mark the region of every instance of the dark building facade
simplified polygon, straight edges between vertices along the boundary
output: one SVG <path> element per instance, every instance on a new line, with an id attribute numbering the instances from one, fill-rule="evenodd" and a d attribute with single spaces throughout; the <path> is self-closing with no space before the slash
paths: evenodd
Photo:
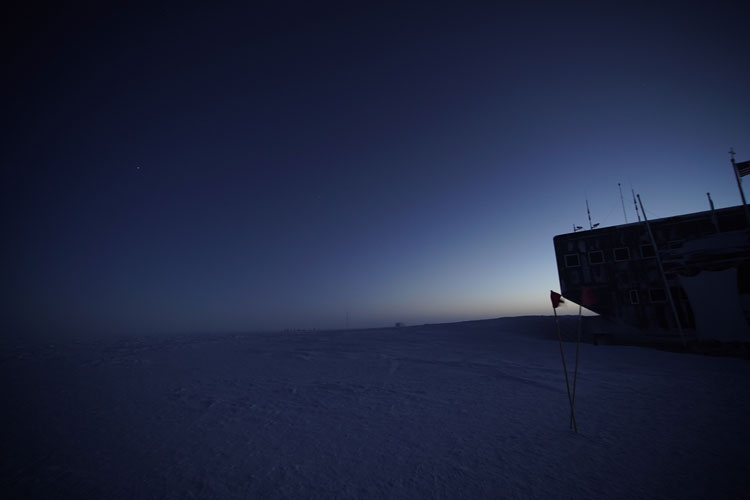
<path id="1" fill-rule="evenodd" d="M 615 323 L 631 327 L 646 339 L 663 339 L 679 337 L 678 321 L 686 338 L 750 341 L 750 227 L 743 207 L 739 206 L 648 221 L 655 241 L 650 237 L 645 221 L 554 236 L 554 245 L 562 295 Z M 659 258 L 664 272 L 659 271 Z"/>

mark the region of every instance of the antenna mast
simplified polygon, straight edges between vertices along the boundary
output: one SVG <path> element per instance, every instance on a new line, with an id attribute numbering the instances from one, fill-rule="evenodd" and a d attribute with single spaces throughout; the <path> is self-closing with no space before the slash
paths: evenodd
<path id="1" fill-rule="evenodd" d="M 634 190 L 631 186 L 631 193 L 632 193 L 635 210 L 637 216 L 638 222 L 641 222 L 640 213 L 639 215 L 638 206 L 636 200 L 636 196 L 634 192 Z M 645 218 L 645 213 L 644 216 Z"/>
<path id="2" fill-rule="evenodd" d="M 588 219 L 590 227 L 590 229 L 594 229 L 594 225 L 592 224 L 589 206 L 588 199 L 586 199 L 586 203 Z M 597 226 L 599 225 L 597 224 L 596 224 Z"/>
<path id="3" fill-rule="evenodd" d="M 621 185 L 618 181 L 618 187 L 621 200 L 622 207 L 625 221 L 626 225 L 628 222 L 625 207 L 624 200 L 621 187 Z"/>
<path id="4" fill-rule="evenodd" d="M 671 292 L 670 285 L 666 276 L 661 259 L 660 252 L 649 223 L 639 193 L 638 198 L 638 202 L 640 203 L 643 214 L 648 236 L 654 249 L 657 265 L 662 278 L 666 294 L 672 310 L 675 322 L 679 332 L 684 348 L 688 348 L 686 342 L 680 319 L 678 314 L 673 296 Z"/>

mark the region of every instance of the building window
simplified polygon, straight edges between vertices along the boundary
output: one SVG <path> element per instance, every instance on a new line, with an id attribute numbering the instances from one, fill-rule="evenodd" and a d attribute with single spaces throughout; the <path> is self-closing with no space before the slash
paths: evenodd
<path id="1" fill-rule="evenodd" d="M 623 261 L 628 260 L 630 259 L 629 248 L 625 247 L 621 247 L 623 248 L 618 248 L 614 249 L 613 254 L 614 252 L 614 260 L 617 261 Z"/>
<path id="2" fill-rule="evenodd" d="M 643 258 L 652 258 L 656 256 L 655 251 L 653 245 L 649 244 L 644 244 L 642 245 L 641 246 L 641 254 Z"/>
<path id="3" fill-rule="evenodd" d="M 602 251 L 596 250 L 598 251 L 595 251 L 589 252 L 589 260 L 590 264 L 600 264 L 604 262 L 604 255 Z"/>
<path id="4" fill-rule="evenodd" d="M 630 290 L 629 294 L 630 298 L 630 303 L 633 304 L 639 304 L 639 294 L 637 290 Z"/>
<path id="5" fill-rule="evenodd" d="M 656 303 L 662 303 L 667 301 L 667 298 L 665 290 L 660 288 L 654 289 L 649 289 L 649 298 L 651 302 Z"/>
<path id="6" fill-rule="evenodd" d="M 676 249 L 681 248 L 684 242 L 683 240 L 675 240 L 668 242 L 668 248 L 671 249 Z"/>
<path id="7" fill-rule="evenodd" d="M 571 267 L 579 267 L 580 265 L 579 255 L 577 254 L 567 254 L 569 255 L 565 255 L 565 261 L 566 267 L 570 268 Z"/>

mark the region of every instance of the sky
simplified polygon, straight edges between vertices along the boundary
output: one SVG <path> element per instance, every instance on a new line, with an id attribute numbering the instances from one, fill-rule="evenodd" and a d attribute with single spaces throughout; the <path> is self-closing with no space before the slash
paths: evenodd
<path id="1" fill-rule="evenodd" d="M 90 333 L 101 335 L 361 327 L 442 322 L 550 312 L 549 289 L 559 289 L 552 237 L 588 225 L 586 199 L 594 222 L 606 226 L 635 221 L 631 190 L 641 194 L 648 216 L 655 218 L 708 209 L 707 191 L 719 208 L 741 203 L 727 151 L 733 146 L 739 161 L 750 160 L 750 50 L 745 23 L 747 8 L 738 3 L 526 3 L 336 3 L 284 1 L 195 6 L 28 6 L 4 11 L 2 42 L 6 126 L 2 146 L 2 244 L 0 325 L 5 333 Z M 622 183 L 626 212 L 622 208 L 617 183 Z"/>

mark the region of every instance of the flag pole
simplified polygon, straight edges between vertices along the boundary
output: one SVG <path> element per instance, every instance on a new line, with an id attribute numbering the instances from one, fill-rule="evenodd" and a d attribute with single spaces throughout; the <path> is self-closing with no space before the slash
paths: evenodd
<path id="1" fill-rule="evenodd" d="M 574 414 L 573 405 L 571 395 L 567 369 L 565 360 L 560 328 L 558 317 L 556 313 L 556 308 L 559 303 L 559 297 L 558 300 L 558 304 L 555 304 L 553 299 L 553 311 L 555 319 L 558 339 L 560 350 L 568 397 L 569 402 L 571 409 L 571 418 L 574 429 L 577 434 L 577 426 Z M 554 291 L 550 293 L 557 295 Z"/>
<path id="2" fill-rule="evenodd" d="M 581 338 L 582 322 L 582 307 L 580 303 L 579 306 L 578 333 L 576 347 L 576 353 L 574 373 L 573 382 L 573 389 L 571 403 L 570 428 L 572 428 L 574 421 L 574 407 L 576 394 L 577 376 L 578 367 L 579 361 L 579 350 Z"/>

